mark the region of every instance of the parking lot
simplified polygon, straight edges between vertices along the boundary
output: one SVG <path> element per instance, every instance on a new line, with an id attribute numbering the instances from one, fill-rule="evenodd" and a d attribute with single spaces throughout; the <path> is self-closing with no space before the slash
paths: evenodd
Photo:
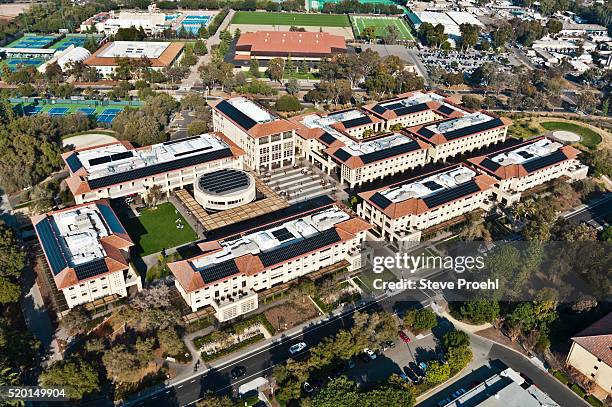
<path id="1" fill-rule="evenodd" d="M 503 70 L 510 70 L 513 66 L 520 65 L 520 62 L 513 56 L 509 54 L 491 54 L 475 50 L 465 51 L 449 51 L 425 49 L 418 52 L 419 57 L 428 69 L 436 68 L 440 68 L 452 73 L 464 72 L 470 74 L 479 67 L 486 62 L 498 63 Z"/>

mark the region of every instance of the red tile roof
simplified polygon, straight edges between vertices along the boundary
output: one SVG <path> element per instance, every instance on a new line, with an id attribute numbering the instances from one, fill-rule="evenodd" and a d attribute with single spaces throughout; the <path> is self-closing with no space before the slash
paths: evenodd
<path id="1" fill-rule="evenodd" d="M 612 311 L 604 317 L 576 335 L 572 340 L 608 365 L 612 367 Z"/>
<path id="2" fill-rule="evenodd" d="M 307 56 L 311 55 L 322 56 L 328 56 L 334 53 L 345 53 L 347 49 L 344 37 L 323 32 L 301 32 L 279 31 L 259 31 L 241 34 L 236 46 L 236 52 L 244 51 L 249 52 L 253 55 L 278 56 Z"/>

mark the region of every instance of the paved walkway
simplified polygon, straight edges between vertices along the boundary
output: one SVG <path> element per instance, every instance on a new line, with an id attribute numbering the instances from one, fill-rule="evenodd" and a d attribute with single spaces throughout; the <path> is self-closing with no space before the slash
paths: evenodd
<path id="1" fill-rule="evenodd" d="M 455 319 L 449 312 L 445 311 L 438 312 L 438 314 L 452 323 L 457 330 L 461 330 L 473 334 L 479 331 L 490 328 L 493 326 L 489 323 L 478 325 L 474 325 L 463 322 Z"/>

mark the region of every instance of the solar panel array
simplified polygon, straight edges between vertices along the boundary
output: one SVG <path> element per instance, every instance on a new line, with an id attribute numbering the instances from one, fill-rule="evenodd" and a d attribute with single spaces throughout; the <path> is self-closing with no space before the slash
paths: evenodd
<path id="1" fill-rule="evenodd" d="M 230 148 L 226 148 L 201 154 L 143 167 L 120 173 L 113 174 L 88 181 L 90 188 L 94 189 L 116 184 L 147 177 L 149 176 L 200 164 L 206 162 L 233 156 Z"/>
<path id="2" fill-rule="evenodd" d="M 412 141 L 389 148 L 365 154 L 361 156 L 362 161 L 366 164 L 386 159 L 390 157 L 407 153 L 416 150 L 420 147 L 416 141 L 412 140 Z"/>
<path id="3" fill-rule="evenodd" d="M 481 162 L 480 165 L 485 168 L 489 170 L 494 172 L 495 171 L 502 166 L 498 163 L 488 158 L 487 158 Z"/>
<path id="4" fill-rule="evenodd" d="M 244 129 L 249 130 L 257 124 L 257 122 L 239 110 L 231 104 L 225 100 L 223 100 L 215 107 L 234 121 Z"/>
<path id="5" fill-rule="evenodd" d="M 66 159 L 66 162 L 70 169 L 73 173 L 80 169 L 82 165 L 77 155 L 73 153 L 73 154 L 68 155 Z"/>
<path id="6" fill-rule="evenodd" d="M 245 187 L 249 185 L 250 179 L 247 173 L 240 171 L 226 169 L 222 169 L 214 172 L 204 174 L 199 180 L 199 187 L 203 190 L 218 194 Z"/>
<path id="7" fill-rule="evenodd" d="M 489 130 L 504 125 L 501 119 L 497 118 L 494 118 L 485 122 L 479 123 L 475 125 L 469 126 L 447 132 L 444 135 L 447 140 L 450 140 L 481 132 Z"/>
<path id="8" fill-rule="evenodd" d="M 97 206 L 105 221 L 113 233 L 125 234 L 126 232 L 124 228 L 116 215 L 112 209 L 108 206 L 104 204 L 99 204 Z"/>
<path id="9" fill-rule="evenodd" d="M 133 152 L 129 151 L 125 151 L 127 152 L 123 152 L 101 157 L 94 158 L 89 160 L 89 164 L 93 166 L 93 165 L 97 165 L 106 163 L 114 161 L 117 161 L 128 158 L 133 157 Z"/>
<path id="10" fill-rule="evenodd" d="M 431 138 L 432 136 L 436 134 L 436 133 L 430 130 L 425 127 L 421 127 L 417 132 L 417 134 L 427 138 Z"/>
<path id="11" fill-rule="evenodd" d="M 429 109 L 429 108 L 426 103 L 422 103 L 414 105 L 403 107 L 394 110 L 397 116 L 401 116 L 418 112 L 423 111 Z"/>
<path id="12" fill-rule="evenodd" d="M 326 132 L 319 137 L 319 138 L 321 141 L 328 145 L 331 145 L 336 139 L 334 136 Z"/>
<path id="13" fill-rule="evenodd" d="M 163 143 L 163 145 L 170 145 L 174 144 L 191 140 L 200 138 L 200 136 L 192 136 L 190 137 L 189 137 L 173 140 L 168 141 Z"/>
<path id="14" fill-rule="evenodd" d="M 74 267 L 75 273 L 79 281 L 85 279 L 94 277 L 104 273 L 108 272 L 108 267 L 103 257 L 88 262 L 83 264 L 78 265 Z"/>
<path id="15" fill-rule="evenodd" d="M 352 156 L 348 152 L 343 149 L 338 149 L 337 151 L 333 153 L 334 156 L 343 162 L 344 162 L 350 158 Z"/>
<path id="16" fill-rule="evenodd" d="M 56 275 L 68 266 L 63 249 L 58 243 L 54 234 L 50 220 L 46 218 L 37 223 L 35 227 L 37 234 L 42 245 L 53 275 Z"/>
<path id="17" fill-rule="evenodd" d="M 385 196 L 378 192 L 376 192 L 371 198 L 370 196 L 370 201 L 379 207 L 384 210 L 385 209 L 392 203 L 392 201 L 385 197 Z"/>
<path id="18" fill-rule="evenodd" d="M 286 228 L 283 228 L 272 231 L 272 235 L 278 240 L 281 242 L 292 239 L 294 238 L 293 234 L 289 232 Z"/>
<path id="19" fill-rule="evenodd" d="M 226 278 L 240 272 L 234 260 L 232 259 L 211 266 L 206 268 L 199 271 L 203 279 L 206 284 Z"/>
<path id="20" fill-rule="evenodd" d="M 372 111 L 373 111 L 379 114 L 384 114 L 387 110 L 388 109 L 379 104 L 376 104 L 376 105 L 372 107 Z"/>
<path id="21" fill-rule="evenodd" d="M 441 105 L 437 110 L 442 113 L 448 115 L 452 114 L 455 110 L 449 106 L 447 105 Z"/>
<path id="22" fill-rule="evenodd" d="M 443 188 L 443 186 L 439 184 L 434 181 L 427 181 L 422 184 L 425 186 L 429 189 L 433 191 Z"/>
<path id="23" fill-rule="evenodd" d="M 371 123 L 373 122 L 369 116 L 363 116 L 361 117 L 360 117 L 348 120 L 342 122 L 342 123 L 346 129 L 351 128 Z"/>
<path id="24" fill-rule="evenodd" d="M 267 252 L 262 252 L 259 256 L 264 267 L 269 267 L 273 265 L 278 264 L 293 258 L 298 257 L 310 252 L 340 241 L 341 240 L 335 228 L 330 228 L 316 235 L 274 249 Z"/>
<path id="25" fill-rule="evenodd" d="M 194 152 L 199 152 L 209 150 L 213 148 L 213 146 L 212 146 L 208 145 L 210 146 L 201 147 L 201 148 L 184 151 L 179 153 L 175 154 L 175 157 L 178 157 L 186 155 L 196 153 Z"/>
<path id="26" fill-rule="evenodd" d="M 523 163 L 523 166 L 527 172 L 531 173 L 546 167 L 563 161 L 567 159 L 567 156 L 560 150 L 558 150 L 553 153 L 549 155 L 542 157 Z"/>
<path id="27" fill-rule="evenodd" d="M 464 183 L 431 196 L 423 198 L 423 200 L 429 208 L 433 208 L 454 200 L 474 193 L 480 191 L 479 187 L 474 180 Z"/>

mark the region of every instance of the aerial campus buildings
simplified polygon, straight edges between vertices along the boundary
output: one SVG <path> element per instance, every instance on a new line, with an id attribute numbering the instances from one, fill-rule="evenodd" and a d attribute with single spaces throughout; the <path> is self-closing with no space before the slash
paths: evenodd
<path id="1" fill-rule="evenodd" d="M 219 240 L 206 241 L 199 244 L 202 254 L 192 258 L 170 263 L 168 267 L 175 277 L 175 285 L 187 304 L 195 311 L 205 306 L 212 306 L 219 321 L 225 321 L 254 310 L 258 307 L 258 293 L 317 271 L 334 270 L 345 267 L 351 270 L 361 267 L 360 247 L 371 225 L 335 204 L 276 220 L 271 224 L 261 226 L 254 230 L 247 230 Z"/>
<path id="2" fill-rule="evenodd" d="M 110 296 L 127 297 L 129 288 L 138 291 L 143 287 L 138 273 L 129 262 L 129 248 L 134 244 L 106 200 L 92 202 L 33 217 L 32 221 L 37 236 L 40 242 L 56 289 L 63 294 L 68 308 L 93 301 L 99 298 Z"/>
<path id="3" fill-rule="evenodd" d="M 120 141 L 92 147 L 73 150 L 62 155 L 70 174 L 66 182 L 77 203 L 89 202 L 104 198 L 117 198 L 137 194 L 144 195 L 154 185 L 159 186 L 162 192 L 167 194 L 172 190 L 191 185 L 203 174 L 215 169 L 228 168 L 242 169 L 244 152 L 221 133 L 210 133 L 156 144 L 136 149 L 128 141 Z"/>
<path id="4" fill-rule="evenodd" d="M 128 58 L 143 61 L 147 63 L 150 69 L 158 71 L 177 63 L 182 58 L 184 46 L 182 43 L 174 42 L 156 42 L 134 41 L 115 41 L 106 43 L 91 56 L 84 61 L 85 65 L 95 68 L 102 77 L 109 77 L 113 75 L 118 65 L 118 59 L 123 58 Z"/>

